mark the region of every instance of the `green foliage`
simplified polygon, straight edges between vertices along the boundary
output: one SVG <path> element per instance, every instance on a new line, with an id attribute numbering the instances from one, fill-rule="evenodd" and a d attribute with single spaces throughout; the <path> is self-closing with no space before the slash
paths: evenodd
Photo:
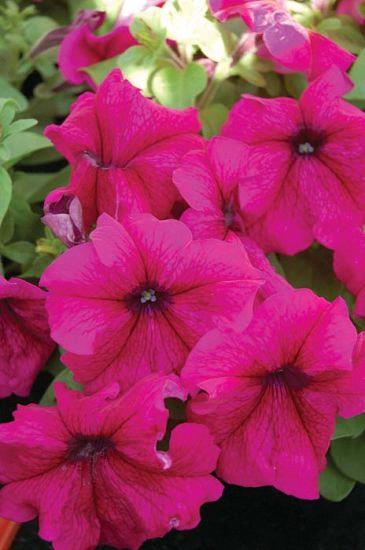
<path id="1" fill-rule="evenodd" d="M 343 500 L 351 492 L 354 487 L 356 482 L 345 475 L 336 467 L 331 457 L 328 457 L 328 463 L 325 471 L 320 476 L 320 494 L 327 499 L 336 502 Z"/>
<path id="2" fill-rule="evenodd" d="M 151 83 L 151 87 L 154 97 L 163 105 L 168 107 L 181 109 L 190 105 L 194 105 L 196 97 L 204 90 L 207 82 L 206 72 L 202 66 L 196 63 L 192 63 L 183 68 L 166 67 L 159 70 L 154 76 Z"/>
<path id="3" fill-rule="evenodd" d="M 333 260 L 332 252 L 316 244 L 307 250 L 294 256 L 288 256 L 278 255 L 278 259 L 280 263 L 286 278 L 296 288 L 310 288 L 317 294 L 331 300 L 335 299 L 338 295 L 342 295 L 346 298 L 349 298 L 342 283 L 335 277 L 332 266 Z"/>
<path id="4" fill-rule="evenodd" d="M 4 168 L 0 167 L 0 228 L 2 224 L 7 211 L 10 204 L 12 192 L 12 187 L 11 180 L 8 174 Z"/>
<path id="5" fill-rule="evenodd" d="M 215 135 L 219 134 L 221 127 L 227 119 L 229 111 L 227 107 L 220 103 L 213 103 L 208 105 L 200 110 L 200 119 L 202 123 L 203 129 L 203 133 L 204 137 L 209 138 Z"/>
<path id="6" fill-rule="evenodd" d="M 350 437 L 355 438 L 365 431 L 365 414 L 363 414 L 347 419 L 341 418 L 337 418 L 335 430 L 334 434 L 332 438 L 333 440 L 342 438 L 346 437 Z"/>
<path id="7" fill-rule="evenodd" d="M 346 99 L 351 101 L 355 103 L 359 102 L 365 105 L 365 81 L 364 77 L 365 71 L 365 48 L 360 53 L 355 62 L 350 70 L 349 75 L 354 84 L 354 88 L 347 94 Z"/>
<path id="8" fill-rule="evenodd" d="M 342 16 L 331 17 L 320 22 L 317 27 L 317 31 L 331 39 L 345 49 L 358 55 L 365 46 L 365 38 L 351 17 L 340 15 Z"/>
<path id="9" fill-rule="evenodd" d="M 365 483 L 365 435 L 363 432 L 361 435 L 355 438 L 342 438 L 334 440 L 331 445 L 331 455 L 335 464 L 340 471 L 345 475 L 356 481 Z"/>
<path id="10" fill-rule="evenodd" d="M 43 396 L 40 402 L 40 405 L 47 406 L 52 406 L 56 404 L 56 400 L 54 392 L 54 383 L 61 382 L 65 384 L 71 389 L 82 391 L 82 386 L 74 381 L 72 373 L 68 369 L 64 368 L 55 378 L 46 391 Z"/>

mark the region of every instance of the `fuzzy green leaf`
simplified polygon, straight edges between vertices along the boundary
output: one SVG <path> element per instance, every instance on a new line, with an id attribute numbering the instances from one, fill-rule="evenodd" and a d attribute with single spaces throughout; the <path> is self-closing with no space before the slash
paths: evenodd
<path id="1" fill-rule="evenodd" d="M 224 105 L 219 103 L 211 104 L 200 110 L 199 116 L 202 123 L 204 137 L 209 138 L 213 136 L 218 134 L 222 126 L 226 120 L 228 116 L 228 108 Z"/>
<path id="2" fill-rule="evenodd" d="M 345 475 L 359 482 L 365 483 L 365 433 L 356 438 L 342 438 L 334 440 L 331 445 L 331 455 L 337 468 Z"/>
<path id="3" fill-rule="evenodd" d="M 355 485 L 355 481 L 344 475 L 335 465 L 329 456 L 326 470 L 320 474 L 320 494 L 327 499 L 336 502 L 342 501 L 351 492 Z"/>
<path id="4" fill-rule="evenodd" d="M 339 417 L 336 421 L 335 431 L 332 438 L 333 440 L 346 437 L 350 437 L 355 438 L 365 431 L 365 413 L 357 416 L 347 419 Z"/>
<path id="5" fill-rule="evenodd" d="M 74 381 L 72 372 L 69 370 L 64 368 L 55 378 L 46 391 L 40 401 L 40 405 L 45 406 L 52 406 L 56 405 L 56 401 L 54 391 L 54 384 L 57 382 L 62 382 L 66 384 L 70 389 L 78 390 L 82 391 L 82 386 Z"/>
<path id="6" fill-rule="evenodd" d="M 192 63 L 184 69 L 179 69 L 172 67 L 166 67 L 159 70 L 153 77 L 151 84 L 151 88 L 154 96 L 162 105 L 173 108 L 181 109 L 189 106 L 194 105 L 196 97 L 205 89 L 207 82 L 207 78 L 206 73 L 203 67 L 196 63 Z"/>

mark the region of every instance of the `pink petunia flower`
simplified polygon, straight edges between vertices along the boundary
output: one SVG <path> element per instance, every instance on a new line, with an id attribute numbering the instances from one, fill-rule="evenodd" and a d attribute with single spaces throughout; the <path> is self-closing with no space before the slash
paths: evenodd
<path id="1" fill-rule="evenodd" d="M 100 36 L 95 35 L 94 31 L 102 25 L 105 19 L 106 12 L 90 11 L 91 15 L 88 19 L 78 17 L 79 22 L 74 24 L 61 43 L 58 56 L 58 61 L 60 70 L 65 79 L 72 84 L 77 85 L 87 82 L 93 87 L 95 86 L 92 80 L 83 69 L 89 66 L 113 57 L 124 52 L 127 49 L 137 43 L 135 39 L 130 33 L 129 26 L 125 21 L 121 21 L 111 32 Z"/>
<path id="2" fill-rule="evenodd" d="M 82 207 L 78 197 L 71 195 L 67 195 L 60 191 L 60 200 L 45 205 L 44 210 L 44 215 L 41 221 L 52 230 L 56 237 L 64 244 L 69 247 L 79 244 L 86 241 L 86 236 L 83 221 Z"/>
<path id="3" fill-rule="evenodd" d="M 29 394 L 32 385 L 37 375 L 46 362 L 55 346 L 50 337 L 47 316 L 44 303 L 46 295 L 41 289 L 20 279 L 13 278 L 9 280 L 0 277 L 0 398 L 4 398 L 14 393 L 20 396 L 25 396 Z"/>
<path id="4" fill-rule="evenodd" d="M 248 168 L 242 177 L 240 184 L 240 200 L 242 209 L 250 224 L 250 234 L 266 252 L 272 250 L 290 254 L 294 254 L 308 247 L 316 237 L 325 246 L 333 247 L 336 237 L 336 227 L 343 223 L 360 224 L 365 220 L 365 116 L 363 112 L 341 99 L 342 95 L 351 89 L 351 81 L 334 66 L 304 91 L 299 101 L 289 98 L 267 99 L 246 95 L 234 106 L 222 131 L 222 135 L 243 141 L 251 146 Z"/>
<path id="5" fill-rule="evenodd" d="M 180 370 L 189 352 L 201 336 L 219 323 L 242 327 L 251 316 L 253 300 L 261 283 L 260 273 L 251 266 L 243 248 L 216 240 L 192 240 L 191 231 L 182 223 L 175 220 L 160 221 L 147 213 L 139 216 L 125 227 L 107 215 L 102 215 L 98 221 L 97 228 L 91 235 L 91 242 L 70 249 L 52 263 L 43 274 L 41 284 L 50 289 L 47 304 L 53 338 L 69 352 L 63 356 L 65 364 L 75 373 L 75 379 L 85 385 L 86 391 L 93 392 L 113 381 L 118 381 L 124 390 L 147 374 L 156 371 L 167 373 Z"/>
<path id="6" fill-rule="evenodd" d="M 241 213 L 238 198 L 238 184 L 242 175 L 247 168 L 248 146 L 238 141 L 227 138 L 218 137 L 212 139 L 204 149 L 190 152 L 183 159 L 180 166 L 173 174 L 173 180 L 183 198 L 190 206 L 182 215 L 180 219 L 190 228 L 194 238 L 214 238 L 234 242 L 243 243 L 251 264 L 262 272 L 265 282 L 259 291 L 260 298 L 264 298 L 274 292 L 291 288 L 289 284 L 275 272 L 262 250 L 249 235 L 249 227 Z"/>
<path id="7" fill-rule="evenodd" d="M 354 314 L 360 317 L 365 317 L 365 235 L 362 228 L 350 227 L 343 228 L 340 232 L 334 248 L 334 270 L 337 278 L 344 283 L 351 293 L 356 296 Z"/>
<path id="8" fill-rule="evenodd" d="M 365 18 L 363 14 L 360 9 L 360 8 L 364 6 L 364 0 L 340 0 L 336 9 L 337 14 L 343 14 L 348 15 L 354 19 L 358 23 L 362 26 L 365 22 Z"/>
<path id="9" fill-rule="evenodd" d="M 277 2 L 273 0 L 210 0 L 210 6 L 213 13 L 219 20 L 224 20 L 235 15 L 240 15 L 251 31 L 257 33 L 257 43 L 258 55 L 273 61 L 277 72 L 304 72 L 311 81 L 323 73 L 333 65 L 337 65 L 342 71 L 346 71 L 355 60 L 355 56 L 348 52 L 326 37 L 308 29 L 297 23 L 285 8 L 285 2 Z"/>
<path id="10" fill-rule="evenodd" d="M 99 544 L 105 544 L 122 549 L 137 549 L 148 538 L 163 536 L 173 528 L 181 530 L 195 527 L 200 521 L 199 509 L 202 504 L 220 499 L 223 486 L 209 473 L 214 469 L 219 451 L 205 427 L 190 423 L 181 424 L 172 430 L 168 452 L 158 451 L 156 445 L 165 433 L 168 414 L 163 402 L 166 397 L 185 397 L 175 378 L 155 377 L 143 381 L 122 397 L 118 396 L 119 387 L 116 383 L 90 398 L 70 390 L 58 382 L 55 388 L 58 405 L 54 407 L 43 407 L 36 405 L 20 406 L 14 415 L 15 421 L 0 426 L 0 483 L 5 485 L 0 492 L 0 516 L 19 522 L 29 521 L 39 515 L 40 537 L 53 542 L 54 550 L 91 550 Z"/>
<path id="11" fill-rule="evenodd" d="M 195 108 L 191 108 L 180 111 L 161 106 L 146 98 L 123 77 L 119 69 L 112 71 L 99 87 L 96 94 L 88 93 L 81 95 L 74 105 L 70 114 L 62 125 L 49 125 L 44 133 L 72 165 L 72 175 L 69 187 L 54 191 L 46 198 L 46 205 L 60 200 L 60 191 L 77 196 L 82 205 L 86 229 L 90 229 L 100 213 L 106 212 L 120 220 L 128 213 L 150 211 L 158 217 L 168 216 L 174 203 L 179 196 L 172 182 L 172 173 L 182 156 L 192 149 L 201 146 L 202 138 L 197 135 L 201 128 Z"/>
<path id="12" fill-rule="evenodd" d="M 349 417 L 365 411 L 365 350 L 362 336 L 355 357 L 357 367 L 353 368 L 352 358 L 357 336 L 356 331 L 350 320 L 345 302 L 340 297 L 332 304 L 305 289 L 273 294 L 257 308 L 251 324 L 241 333 L 212 331 L 203 337 L 191 353 L 182 372 L 182 380 L 191 388 L 197 387 L 204 392 L 199 394 L 191 402 L 188 418 L 207 425 L 222 449 L 217 470 L 218 476 L 229 483 L 252 487 L 271 485 L 284 492 L 302 498 L 311 499 L 318 498 L 318 478 L 326 463 L 326 455 L 334 429 L 336 414 Z"/>

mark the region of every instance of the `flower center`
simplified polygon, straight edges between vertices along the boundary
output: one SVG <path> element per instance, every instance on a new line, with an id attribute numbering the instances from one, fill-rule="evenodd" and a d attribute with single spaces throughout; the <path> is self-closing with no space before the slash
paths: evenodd
<path id="1" fill-rule="evenodd" d="M 311 377 L 300 369 L 291 365 L 287 365 L 275 371 L 266 374 L 263 379 L 263 385 L 267 386 L 278 387 L 286 386 L 291 389 L 298 390 L 302 389 L 310 383 Z"/>
<path id="2" fill-rule="evenodd" d="M 229 228 L 233 225 L 235 217 L 233 206 L 232 204 L 225 204 L 223 209 L 224 219 L 225 224 L 227 228 Z"/>
<path id="3" fill-rule="evenodd" d="M 153 303 L 157 301 L 157 298 L 156 293 L 154 289 L 150 289 L 142 291 L 140 298 L 141 303 L 144 304 L 149 301 Z"/>
<path id="4" fill-rule="evenodd" d="M 323 134 L 314 129 L 308 128 L 302 128 L 297 134 L 293 136 L 292 140 L 292 144 L 295 152 L 302 156 L 307 157 L 315 154 L 320 148 L 324 142 L 324 138 Z"/>
<path id="5" fill-rule="evenodd" d="M 125 301 L 128 308 L 134 312 L 140 312 L 144 311 L 147 312 L 164 309 L 169 303 L 171 298 L 169 292 L 162 288 L 158 284 L 150 283 L 146 283 L 138 287 L 125 297 Z"/>
<path id="6" fill-rule="evenodd" d="M 77 462 L 81 461 L 94 460 L 102 456 L 105 456 L 108 451 L 114 447 L 112 440 L 107 437 L 101 436 L 90 436 L 78 435 L 71 439 L 68 445 L 68 459 L 72 462 Z"/>

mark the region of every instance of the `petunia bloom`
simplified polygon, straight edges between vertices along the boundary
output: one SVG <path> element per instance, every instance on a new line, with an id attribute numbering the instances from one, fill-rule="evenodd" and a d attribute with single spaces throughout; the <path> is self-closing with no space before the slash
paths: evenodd
<path id="1" fill-rule="evenodd" d="M 58 55 L 58 61 L 60 70 L 65 79 L 72 84 L 77 85 L 87 82 L 93 86 L 93 82 L 84 70 L 87 67 L 113 57 L 124 52 L 127 49 L 137 43 L 135 39 L 130 33 L 129 26 L 126 22 L 122 21 L 109 33 L 99 36 L 95 35 L 94 31 L 102 25 L 105 19 L 106 12 L 90 11 L 93 16 L 74 25 L 62 41 L 60 47 Z"/>
<path id="2" fill-rule="evenodd" d="M 350 53 L 325 36 L 305 28 L 294 20 L 290 13 L 285 8 L 285 1 L 277 2 L 273 0 L 210 0 L 210 6 L 213 13 L 219 20 L 224 20 L 234 15 L 240 15 L 251 31 L 257 33 L 257 52 L 259 56 L 269 59 L 274 62 L 276 71 L 281 72 L 304 72 L 310 81 L 323 73 L 333 65 L 338 66 L 342 71 L 346 71 L 355 60 L 355 56 Z"/>
<path id="3" fill-rule="evenodd" d="M 161 106 L 146 98 L 122 76 L 119 69 L 112 71 L 100 86 L 95 94 L 89 92 L 82 94 L 73 106 L 71 113 L 62 125 L 49 125 L 44 133 L 71 164 L 72 172 L 70 185 L 62 190 L 67 195 L 72 194 L 78 197 L 82 206 L 86 231 L 90 228 L 100 213 L 106 212 L 121 220 L 126 213 L 150 211 L 158 217 L 167 217 L 178 196 L 177 190 L 172 182 L 172 173 L 182 156 L 192 149 L 201 146 L 202 138 L 197 135 L 201 128 L 195 108 L 178 111 Z M 60 199 L 60 189 L 50 193 L 46 200 L 46 206 Z"/>
<path id="4" fill-rule="evenodd" d="M 50 337 L 47 316 L 45 308 L 45 293 L 39 288 L 20 279 L 13 278 L 9 280 L 0 277 L 0 398 L 6 397 L 13 393 L 22 396 L 28 395 L 34 380 L 52 352 L 55 346 Z"/>
<path id="5" fill-rule="evenodd" d="M 308 86 L 298 101 L 291 98 L 267 99 L 246 95 L 233 107 L 229 119 L 221 131 L 223 135 L 251 145 L 251 151 L 247 169 L 240 183 L 240 201 L 242 209 L 250 224 L 250 234 L 264 250 L 294 254 L 306 248 L 316 239 L 326 246 L 332 247 L 336 238 L 336 228 L 345 223 L 360 224 L 365 221 L 365 114 L 340 98 L 351 89 L 351 81 L 334 67 Z"/>
<path id="6" fill-rule="evenodd" d="M 172 529 L 191 529 L 200 522 L 199 508 L 203 503 L 218 500 L 222 492 L 222 485 L 209 474 L 214 469 L 219 451 L 205 427 L 190 423 L 181 424 L 172 431 L 168 451 L 158 451 L 156 446 L 165 433 L 168 413 L 164 406 L 164 398 L 184 396 L 175 378 L 152 377 L 135 386 L 129 393 L 119 397 L 119 385 L 115 384 L 91 397 L 69 390 L 62 384 L 56 384 L 55 391 L 58 403 L 56 407 L 43 407 L 36 405 L 20 406 L 14 415 L 15 421 L 0 426 L 0 483 L 5 485 L 0 492 L 0 516 L 19 522 L 29 521 L 39 515 L 40 537 L 53 542 L 54 550 L 91 550 L 99 544 L 105 544 L 122 549 L 138 549 L 146 538 L 161 537 Z"/>
<path id="7" fill-rule="evenodd" d="M 194 238 L 215 238 L 243 244 L 252 265 L 261 271 L 266 283 L 259 289 L 259 297 L 264 298 L 274 292 L 291 288 L 289 284 L 275 272 L 262 250 L 250 236 L 249 229 L 241 212 L 238 199 L 238 184 L 242 175 L 247 168 L 248 156 L 248 146 L 238 141 L 221 137 L 215 137 L 201 150 L 189 152 L 183 159 L 179 168 L 173 173 L 173 180 L 183 198 L 190 207 L 182 215 L 180 219 L 190 228 Z"/>
<path id="8" fill-rule="evenodd" d="M 87 392 L 93 392 L 113 381 L 118 381 L 124 390 L 147 374 L 156 371 L 167 373 L 180 370 L 189 352 L 201 336 L 220 322 L 239 328 L 251 317 L 252 304 L 261 281 L 260 273 L 251 266 L 243 248 L 216 240 L 193 240 L 190 230 L 181 222 L 174 220 L 159 221 L 150 214 L 140 215 L 124 227 L 106 214 L 99 218 L 96 230 L 91 233 L 91 242 L 70 249 L 52 263 L 43 274 L 41 284 L 49 289 L 47 304 L 53 338 L 69 352 L 63 356 L 64 363 L 74 372 L 76 380 L 83 384 Z"/>
<path id="9" fill-rule="evenodd" d="M 349 417 L 365 411 L 365 349 L 356 354 L 356 368 L 352 360 L 357 336 L 356 331 L 350 320 L 345 302 L 340 298 L 331 303 L 314 295 L 311 291 L 305 289 L 274 294 L 256 309 L 254 319 L 243 333 L 212 331 L 203 337 L 191 353 L 182 372 L 182 380 L 189 387 L 202 389 L 191 402 L 188 418 L 206 425 L 222 449 L 216 473 L 226 482 L 249 487 L 271 485 L 288 494 L 307 499 L 319 498 L 318 479 L 326 464 L 326 455 L 334 429 L 336 415 Z"/>
<path id="10" fill-rule="evenodd" d="M 68 247 L 76 245 L 86 241 L 86 236 L 83 221 L 83 216 L 81 203 L 77 197 L 72 195 L 67 195 L 61 192 L 59 200 L 45 205 L 44 210 L 44 215 L 41 221 L 52 230 L 56 237 Z"/>
<path id="11" fill-rule="evenodd" d="M 354 313 L 360 317 L 365 317 L 365 235 L 362 227 L 348 227 L 342 229 L 340 232 L 334 248 L 334 270 L 337 278 L 345 284 L 348 289 L 356 298 Z"/>

